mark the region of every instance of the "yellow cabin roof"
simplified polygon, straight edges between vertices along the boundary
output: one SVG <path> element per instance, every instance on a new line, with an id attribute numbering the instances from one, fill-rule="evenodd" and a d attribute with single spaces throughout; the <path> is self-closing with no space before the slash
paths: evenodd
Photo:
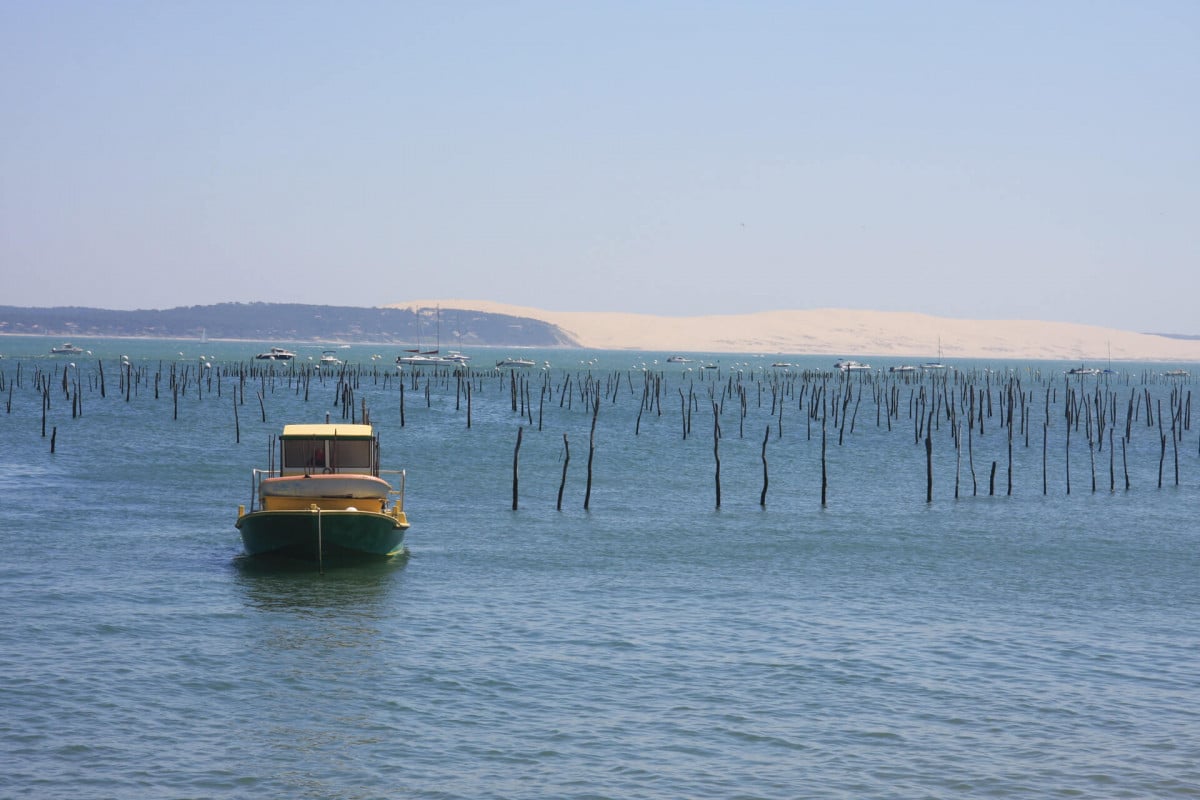
<path id="1" fill-rule="evenodd" d="M 281 438 L 371 438 L 373 434 L 372 426 L 367 424 L 292 424 L 284 426 Z"/>

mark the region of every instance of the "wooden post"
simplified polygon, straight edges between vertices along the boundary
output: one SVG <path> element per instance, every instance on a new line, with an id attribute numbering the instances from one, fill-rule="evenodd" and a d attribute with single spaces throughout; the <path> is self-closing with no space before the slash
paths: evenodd
<path id="1" fill-rule="evenodd" d="M 564 460 L 560 485 L 558 492 L 556 509 L 561 511 L 562 505 L 562 501 L 570 458 L 568 437 L 566 433 L 563 434 L 564 450 Z"/>
<path id="2" fill-rule="evenodd" d="M 589 510 L 590 506 L 590 497 L 592 485 L 593 471 L 593 463 L 595 447 L 594 443 L 595 431 L 598 413 L 599 401 L 593 405 L 593 412 L 589 442 L 589 450 L 587 466 L 586 488 L 585 492 L 584 511 Z"/>
<path id="3" fill-rule="evenodd" d="M 768 473 L 768 466 L 766 454 L 767 445 L 770 437 L 771 425 L 766 425 L 766 431 L 762 445 L 761 458 L 763 466 L 763 485 L 760 497 L 760 506 L 765 507 L 768 486 L 769 482 Z"/>
<path id="4" fill-rule="evenodd" d="M 1071 426 L 1069 418 L 1066 427 L 1065 461 L 1066 493 L 1068 496 L 1071 491 L 1070 468 L 1070 442 Z M 1067 405 L 1069 410 L 1070 404 L 1070 391 L 1067 394 Z"/>
<path id="5" fill-rule="evenodd" d="M 512 493 L 512 510 L 518 510 L 518 473 L 519 451 L 522 441 L 523 427 L 519 426 L 518 430 L 518 434 L 514 451 L 513 462 Z"/>
<path id="6" fill-rule="evenodd" d="M 1126 451 L 1126 440 L 1122 439 L 1122 452 L 1125 488 L 1127 492 L 1130 488 L 1130 484 L 1127 464 Z"/>
<path id="7" fill-rule="evenodd" d="M 934 411 L 929 411 L 929 422 L 926 427 L 925 436 L 925 448 L 927 459 L 927 486 L 926 503 L 932 503 L 933 475 L 932 444 L 931 436 Z"/>
<path id="8" fill-rule="evenodd" d="M 682 437 L 686 441 L 688 431 L 687 418 L 687 401 L 680 387 L 679 392 L 681 403 L 681 415 Z"/>
<path id="9" fill-rule="evenodd" d="M 823 394 L 822 425 L 821 432 L 822 436 L 821 443 L 821 506 L 825 508 L 827 499 L 827 488 L 828 484 L 827 477 L 826 455 L 827 441 L 826 421 L 827 417 L 827 402 L 824 391 Z"/>
<path id="10" fill-rule="evenodd" d="M 712 404 L 713 412 L 713 448 L 715 464 L 715 486 L 716 508 L 719 509 L 721 505 L 720 468 L 719 443 L 720 433 L 718 409 L 718 404 L 714 400 Z"/>
<path id="11" fill-rule="evenodd" d="M 961 461 L 961 425 L 956 419 L 954 425 L 955 441 L 956 459 L 955 482 L 955 487 L 954 496 L 956 500 L 959 498 L 960 473 Z"/>

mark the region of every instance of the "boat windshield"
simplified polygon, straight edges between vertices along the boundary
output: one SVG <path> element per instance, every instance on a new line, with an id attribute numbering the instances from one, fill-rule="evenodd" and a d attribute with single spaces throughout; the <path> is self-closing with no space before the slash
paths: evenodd
<path id="1" fill-rule="evenodd" d="M 371 472 L 373 468 L 373 448 L 371 439 L 288 438 L 282 441 L 282 463 L 284 472 L 326 471 L 349 472 Z"/>

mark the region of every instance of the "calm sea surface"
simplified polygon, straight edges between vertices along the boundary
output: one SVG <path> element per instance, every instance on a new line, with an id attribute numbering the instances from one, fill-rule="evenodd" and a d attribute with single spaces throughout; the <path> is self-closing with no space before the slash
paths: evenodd
<path id="1" fill-rule="evenodd" d="M 322 347 L 297 344 L 298 362 L 265 367 L 251 357 L 269 344 L 86 340 L 87 355 L 50 357 L 48 339 L 0 337 L 0 606 L 0 796 L 30 798 L 723 798 L 1200 797 L 1200 421 L 1191 423 L 1193 378 L 1163 378 L 1170 365 L 1118 364 L 1114 375 L 1066 377 L 1063 363 L 957 363 L 938 380 L 887 373 L 841 375 L 830 358 L 691 354 L 693 364 L 665 364 L 666 353 L 542 351 L 520 353 L 550 367 L 522 371 L 516 394 L 510 373 L 483 370 L 510 352 L 475 349 L 470 399 L 454 375 L 395 376 L 395 350 L 361 344 L 337 353 L 350 364 L 349 395 L 337 374 L 307 375 Z M 386 562 L 328 566 L 244 559 L 234 523 L 238 505 L 250 503 L 250 469 L 267 465 L 269 437 L 286 424 L 363 414 L 380 429 L 386 467 L 407 469 L 408 554 Z M 931 423 L 933 498 L 927 503 L 926 427 Z M 512 510 L 514 455 L 518 455 L 518 510 Z M 653 382 L 659 402 L 644 409 L 643 390 Z M 823 420 L 827 495 L 821 504 Z M 769 487 L 762 507 L 764 436 Z"/>

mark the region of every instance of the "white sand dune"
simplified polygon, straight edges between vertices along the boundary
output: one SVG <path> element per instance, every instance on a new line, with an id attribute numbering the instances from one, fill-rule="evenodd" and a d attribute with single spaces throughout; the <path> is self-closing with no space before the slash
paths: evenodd
<path id="1" fill-rule="evenodd" d="M 1094 364 L 1109 360 L 1200 362 L 1200 340 L 1187 340 L 1073 323 L 1013 320 L 961 320 L 914 313 L 832 309 L 769 311 L 750 314 L 674 317 L 614 312 L 562 312 L 476 300 L 443 299 L 410 301 L 391 305 L 398 308 L 435 307 L 515 315 L 553 323 L 576 338 L 584 348 L 693 352 L 723 352 L 847 356 L 890 356 L 926 360 L 938 357 L 939 342 L 943 358 L 1047 359 Z"/>

